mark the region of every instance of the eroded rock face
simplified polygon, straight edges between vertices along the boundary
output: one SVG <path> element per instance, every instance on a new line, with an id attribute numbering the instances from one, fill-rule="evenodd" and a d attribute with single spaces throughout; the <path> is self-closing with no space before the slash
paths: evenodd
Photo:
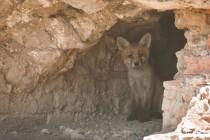
<path id="1" fill-rule="evenodd" d="M 198 94 L 191 99 L 189 105 L 188 110 L 185 117 L 184 116 L 175 131 L 167 134 L 162 134 L 145 137 L 144 140 L 161 139 L 166 140 L 185 139 L 183 140 L 192 139 L 209 139 L 209 127 L 210 127 L 209 123 L 210 118 L 209 111 L 209 103 L 210 95 L 209 91 L 210 87 L 209 85 L 204 85 L 206 86 L 201 87 L 199 91 L 198 90 Z"/>
<path id="2" fill-rule="evenodd" d="M 209 1 L 203 0 L 191 1 L 193 0 L 169 0 L 165 1 L 151 0 L 83 0 L 79 1 L 75 0 L 0 0 L 0 101 L 0 114 L 8 116 L 22 116 L 54 114 L 60 115 L 67 114 L 76 119 L 98 114 L 126 114 L 126 98 L 129 93 L 126 70 L 119 57 L 114 38 L 118 35 L 123 35 L 121 31 L 129 38 L 136 39 L 145 32 L 151 31 L 156 41 L 155 44 L 164 37 L 171 38 L 165 42 L 166 47 L 168 42 L 175 42 L 172 38 L 178 38 L 172 35 L 165 35 L 169 32 L 162 30 L 150 31 L 151 28 L 157 26 L 164 13 L 155 11 L 174 10 L 175 16 L 175 24 L 177 28 L 186 30 L 184 35 L 187 39 L 187 43 L 183 49 L 177 53 L 178 61 L 177 65 L 178 71 L 173 81 L 164 82 L 165 87 L 163 105 L 163 128 L 169 130 L 173 130 L 187 112 L 187 110 L 190 100 L 196 93 L 199 87 L 209 81 L 209 37 L 209 11 L 210 5 Z M 107 33 L 113 27 L 120 24 L 119 20 L 128 22 L 135 26 L 142 27 L 142 29 L 127 31 L 122 27 L 110 33 Z M 162 64 L 170 64 L 170 61 L 159 62 Z M 162 55 L 171 53 L 166 51 L 163 46 L 162 52 L 168 52 Z M 134 32 L 141 32 L 137 37 Z M 157 55 L 156 60 L 160 59 Z M 127 26 L 124 27 L 131 29 Z"/>
<path id="3" fill-rule="evenodd" d="M 209 9 L 210 5 L 209 1 L 203 0 L 199 0 L 195 1 L 191 0 L 148 0 L 150 1 L 146 0 L 131 0 L 134 2 L 140 5 L 146 6 L 146 7 L 154 9 L 162 10 L 166 10 L 171 9 L 171 10 L 176 9 L 193 8 L 198 8 Z"/>
<path id="4" fill-rule="evenodd" d="M 121 0 L 115 2 L 98 0 L 77 2 L 73 0 L 67 0 L 61 1 L 55 0 L 51 1 L 47 0 L 38 0 L 12 1 L 8 0 L 2 2 L 1 8 L 0 33 L 1 38 L 0 42 L 1 46 L 0 51 L 1 91 L 1 100 L 3 100 L 1 108 L 1 113 L 20 116 L 28 116 L 36 114 L 46 114 L 50 113 L 59 115 L 63 113 L 70 114 L 75 118 L 90 113 L 93 115 L 103 113 L 117 114 L 126 113 L 126 103 L 125 99 L 128 94 L 127 74 L 118 57 L 114 38 L 104 37 L 100 43 L 96 45 L 102 37 L 106 31 L 116 24 L 118 19 L 131 21 L 136 18 L 141 17 L 141 23 L 137 25 L 145 25 L 151 23 L 157 22 L 160 16 L 156 13 L 152 12 L 144 12 L 140 8 L 129 2 L 124 2 Z M 95 45 L 94 49 L 89 48 Z"/>
<path id="5" fill-rule="evenodd" d="M 205 9 L 202 13 L 200 10 L 193 10 L 189 11 L 185 10 L 180 10 L 176 12 L 176 19 L 175 23 L 178 28 L 189 29 L 185 32 L 185 36 L 187 40 L 187 44 L 186 44 L 184 49 L 177 53 L 178 61 L 177 65 L 178 71 L 176 77 L 177 81 L 166 83 L 165 98 L 164 97 L 165 102 L 170 102 L 174 99 L 169 99 L 172 92 L 177 93 L 179 97 L 185 96 L 185 93 L 188 97 L 188 100 L 183 100 L 179 103 L 180 107 L 177 106 L 179 110 L 184 110 L 179 113 L 169 111 L 165 111 L 163 118 L 164 117 L 166 121 L 168 126 L 164 126 L 167 129 L 171 128 L 171 130 L 175 129 L 177 124 L 181 121 L 181 119 L 186 113 L 189 102 L 192 97 L 196 95 L 196 92 L 200 86 L 208 82 L 209 82 L 209 69 L 207 66 L 209 62 L 208 59 L 209 56 L 208 41 L 207 42 L 209 30 L 208 29 L 209 24 L 207 18 L 208 20 L 209 13 Z M 166 90 L 171 87 L 177 87 L 172 90 Z M 163 109 L 166 106 L 168 105 L 163 105 Z M 178 114 L 182 114 L 178 118 Z M 171 123 L 172 124 L 168 123 L 171 119 Z M 171 110 L 171 108 L 167 110 Z"/>
<path id="6" fill-rule="evenodd" d="M 107 5 L 106 4 L 103 0 L 84 0 L 80 1 L 74 0 L 61 0 L 75 8 L 83 10 L 85 12 L 90 14 L 93 13 L 97 12 L 103 9 L 105 9 L 103 8 Z"/>

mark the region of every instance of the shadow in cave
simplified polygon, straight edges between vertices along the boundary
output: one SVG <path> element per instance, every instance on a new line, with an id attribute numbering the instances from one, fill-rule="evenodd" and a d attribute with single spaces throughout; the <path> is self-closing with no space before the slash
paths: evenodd
<path id="1" fill-rule="evenodd" d="M 141 37 L 146 33 L 150 33 L 152 36 L 152 40 L 150 52 L 150 59 L 149 61 L 158 77 L 160 78 L 162 82 L 174 79 L 174 77 L 177 72 L 177 66 L 176 68 L 177 61 L 176 52 L 180 50 L 185 47 L 186 40 L 184 36 L 184 30 L 179 30 L 174 26 L 175 21 L 174 17 L 174 13 L 169 11 L 170 12 L 166 12 L 160 13 L 161 16 L 157 22 L 147 23 L 143 24 L 137 20 L 137 21 L 132 22 L 126 21 L 118 21 L 118 23 L 106 34 L 116 39 L 119 35 L 126 39 L 130 42 L 138 42 Z M 162 112 L 158 112 L 158 110 L 154 111 L 151 110 L 152 114 L 151 112 L 153 118 L 162 118 Z M 154 101 L 152 106 L 157 106 Z M 163 98 L 162 94 L 159 98 Z M 136 119 L 137 120 L 139 118 L 134 118 L 134 120 Z"/>

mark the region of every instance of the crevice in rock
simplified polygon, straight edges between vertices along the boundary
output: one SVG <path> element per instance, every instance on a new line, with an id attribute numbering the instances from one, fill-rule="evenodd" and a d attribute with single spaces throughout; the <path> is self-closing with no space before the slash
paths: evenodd
<path id="1" fill-rule="evenodd" d="M 177 72 L 177 59 L 176 54 L 179 50 L 183 49 L 186 43 L 186 40 L 184 36 L 184 30 L 180 30 L 176 28 L 174 24 L 175 20 L 174 18 L 174 14 L 171 10 L 166 12 L 160 12 L 159 15 L 159 20 L 154 22 L 150 22 L 144 23 L 141 22 L 141 19 L 137 19 L 130 21 L 119 20 L 116 25 L 111 28 L 105 35 L 105 37 L 107 37 L 112 38 L 112 42 L 116 40 L 117 36 L 121 36 L 125 38 L 130 42 L 138 42 L 141 37 L 146 33 L 151 33 L 152 35 L 152 41 L 150 59 L 150 63 L 153 67 L 158 77 L 160 77 L 161 81 L 166 81 L 173 80 Z M 120 64 L 123 65 L 121 60 L 119 60 L 112 65 L 116 65 L 115 66 Z M 108 48 L 115 48 L 116 51 L 119 56 L 119 50 L 116 49 L 113 45 L 108 46 Z M 127 71 L 127 69 L 125 68 L 120 68 L 124 70 L 122 71 Z M 125 72 L 124 74 L 125 78 L 127 76 Z M 99 47 L 101 46 L 99 45 L 95 45 Z"/>

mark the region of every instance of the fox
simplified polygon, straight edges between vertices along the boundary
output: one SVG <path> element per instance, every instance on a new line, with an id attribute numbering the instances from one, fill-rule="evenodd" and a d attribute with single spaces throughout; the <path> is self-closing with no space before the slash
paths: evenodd
<path id="1" fill-rule="evenodd" d="M 143 37 L 136 43 L 131 43 L 127 40 L 124 38 L 120 36 L 117 37 L 116 42 L 122 58 L 124 63 L 128 70 L 128 81 L 131 92 L 130 94 L 129 101 L 130 102 L 129 109 L 130 111 L 127 117 L 127 120 L 138 120 L 142 122 L 148 121 L 151 120 L 152 113 L 158 113 L 159 115 L 162 114 L 161 107 L 162 106 L 163 90 L 162 82 L 155 72 L 149 60 L 150 60 L 150 50 L 151 46 L 152 36 L 149 32 L 143 35 Z"/>

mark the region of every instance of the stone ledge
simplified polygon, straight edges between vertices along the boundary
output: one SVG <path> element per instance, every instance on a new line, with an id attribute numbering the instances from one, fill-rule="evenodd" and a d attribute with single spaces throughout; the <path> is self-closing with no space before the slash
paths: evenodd
<path id="1" fill-rule="evenodd" d="M 203 0 L 190 1 L 188 0 L 131 0 L 134 2 L 140 5 L 140 6 L 144 5 L 142 6 L 148 7 L 152 9 L 162 10 L 166 10 L 181 9 L 187 8 L 204 9 L 209 9 L 210 7 L 210 3 Z"/>
<path id="2" fill-rule="evenodd" d="M 144 138 L 143 140 L 158 140 L 156 139 L 161 140 L 210 140 L 210 135 L 208 134 L 189 134 L 173 133 L 168 133 L 166 134 L 157 134 L 145 137 Z"/>

